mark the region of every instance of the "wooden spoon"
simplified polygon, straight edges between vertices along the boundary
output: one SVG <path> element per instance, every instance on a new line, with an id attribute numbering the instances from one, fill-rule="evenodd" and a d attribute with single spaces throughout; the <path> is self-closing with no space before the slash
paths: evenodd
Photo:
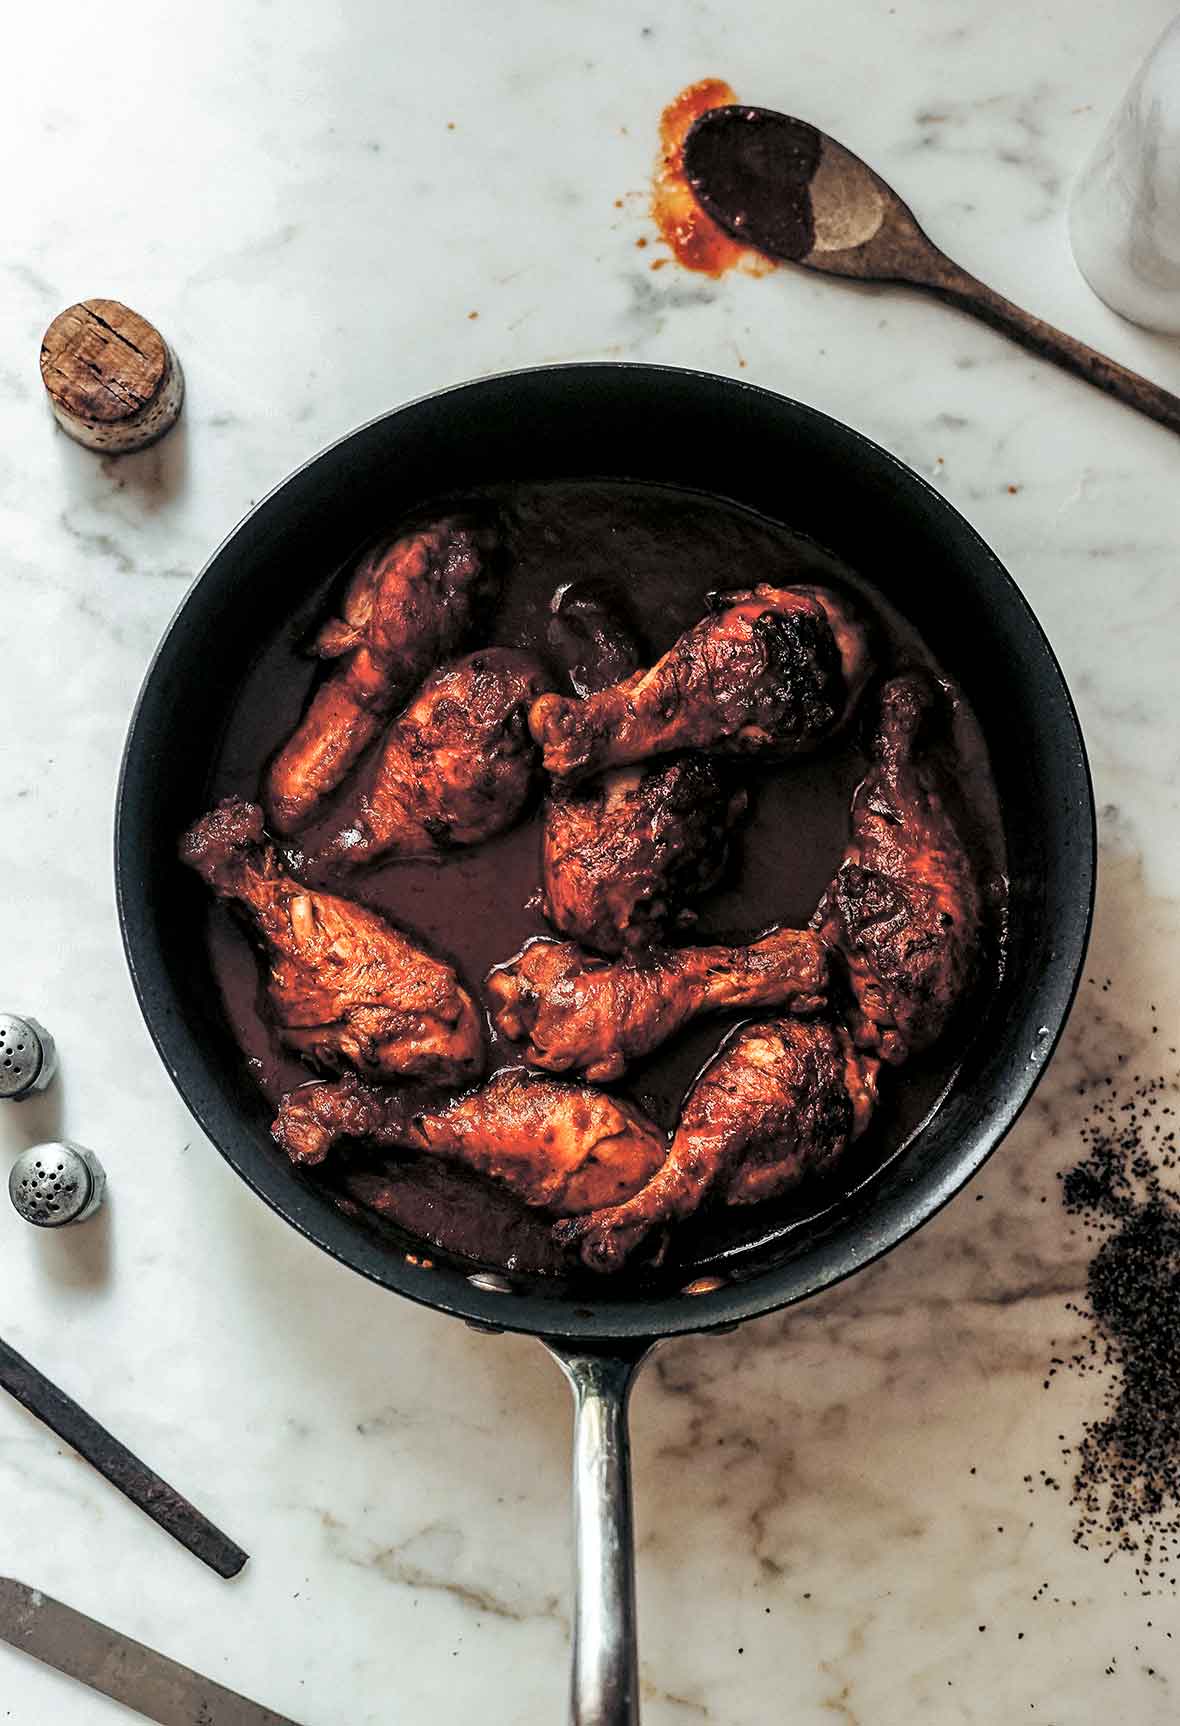
<path id="1" fill-rule="evenodd" d="M 977 317 L 1031 350 L 1175 431 L 1180 431 L 1180 398 L 1016 306 L 958 266 L 930 241 L 903 200 L 865 163 L 826 134 L 793 117 L 763 108 L 728 106 L 708 110 L 695 122 L 685 141 L 683 159 L 688 182 L 708 215 L 737 239 L 777 258 L 822 272 L 868 281 L 904 282 L 923 289 Z"/>

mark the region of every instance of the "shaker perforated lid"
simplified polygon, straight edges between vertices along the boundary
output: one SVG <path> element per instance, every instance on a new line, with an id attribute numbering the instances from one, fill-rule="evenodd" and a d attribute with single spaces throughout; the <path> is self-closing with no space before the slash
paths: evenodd
<path id="1" fill-rule="evenodd" d="M 56 1053 L 53 1039 L 45 1029 L 34 1020 L 16 1014 L 0 1012 L 0 1100 L 18 1101 L 44 1090 L 51 1081 L 56 1069 Z"/>
<path id="2" fill-rule="evenodd" d="M 85 1220 L 99 1208 L 105 1191 L 105 1174 L 94 1152 L 70 1140 L 34 1146 L 21 1153 L 12 1166 L 9 1179 L 9 1193 L 14 1207 L 25 1220 L 39 1227 L 58 1227 Z"/>

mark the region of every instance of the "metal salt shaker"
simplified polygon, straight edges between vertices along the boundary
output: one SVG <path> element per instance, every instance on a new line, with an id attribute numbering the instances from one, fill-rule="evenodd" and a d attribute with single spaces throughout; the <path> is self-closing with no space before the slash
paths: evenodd
<path id="1" fill-rule="evenodd" d="M 14 1208 L 28 1222 L 40 1227 L 55 1228 L 84 1221 L 93 1215 L 101 1205 L 105 1190 L 105 1173 L 100 1162 L 92 1151 L 74 1142 L 65 1140 L 34 1146 L 21 1153 L 12 1166 L 9 1179 L 9 1192 Z"/>
<path id="2" fill-rule="evenodd" d="M 0 1100 L 23 1101 L 45 1090 L 51 1082 L 57 1067 L 56 1049 L 52 1037 L 37 1021 L 17 1014 L 0 1012 Z"/>

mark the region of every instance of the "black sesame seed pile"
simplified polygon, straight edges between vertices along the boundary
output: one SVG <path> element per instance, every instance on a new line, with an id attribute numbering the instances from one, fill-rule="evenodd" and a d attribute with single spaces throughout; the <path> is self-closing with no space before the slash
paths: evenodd
<path id="1" fill-rule="evenodd" d="M 1120 1073 L 1081 1088 L 1093 1096 L 1082 1130 L 1085 1156 L 1061 1176 L 1063 1203 L 1094 1249 L 1088 1265 L 1086 1303 L 1072 1308 L 1088 1321 L 1087 1343 L 1068 1359 L 1053 1357 L 1049 1377 L 1062 1367 L 1105 1377 L 1104 1413 L 1088 1424 L 1078 1445 L 1064 1447 L 1063 1456 L 1073 1464 L 1072 1498 L 1077 1510 L 1076 1545 L 1104 1552 L 1107 1563 L 1119 1552 L 1130 1555 L 1142 1590 L 1175 1589 L 1180 1572 L 1180 1136 L 1180 1091 L 1175 1080 Z"/>

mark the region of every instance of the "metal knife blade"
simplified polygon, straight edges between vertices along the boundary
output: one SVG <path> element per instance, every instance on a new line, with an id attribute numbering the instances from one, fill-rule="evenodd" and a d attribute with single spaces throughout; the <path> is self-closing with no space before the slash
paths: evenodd
<path id="1" fill-rule="evenodd" d="M 161 1726 L 298 1726 L 294 1722 L 233 1692 L 21 1582 L 0 1577 L 0 1637 L 10 1645 L 119 1702 Z"/>

